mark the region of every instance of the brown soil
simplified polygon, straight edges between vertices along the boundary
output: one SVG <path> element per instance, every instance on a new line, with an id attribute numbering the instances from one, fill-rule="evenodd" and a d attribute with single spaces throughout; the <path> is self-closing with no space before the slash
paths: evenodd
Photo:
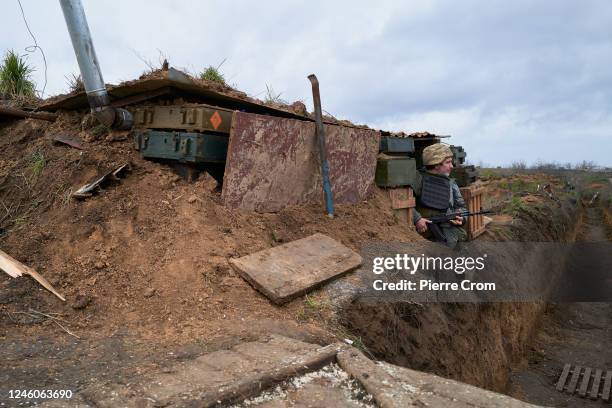
<path id="1" fill-rule="evenodd" d="M 66 303 L 61 302 L 28 278 L 11 279 L 4 274 L 0 275 L 3 296 L 0 335 L 17 332 L 35 333 L 43 329 L 37 325 L 14 324 L 15 313 L 32 307 L 40 311 L 61 313 L 71 329 L 83 338 L 108 336 L 120 329 L 127 329 L 143 338 L 162 343 L 187 343 L 204 337 L 210 339 L 249 326 L 251 321 L 268 319 L 296 321 L 303 302 L 298 300 L 282 308 L 274 306 L 235 275 L 227 260 L 318 232 L 324 233 L 357 250 L 366 241 L 372 239 L 414 240 L 419 238 L 404 225 L 398 224 L 382 191 L 377 191 L 370 201 L 355 205 L 339 205 L 336 219 L 329 220 L 319 206 L 289 208 L 275 214 L 244 213 L 227 209 L 220 204 L 220 193 L 211 177 L 201 177 L 196 183 L 187 183 L 165 166 L 140 159 L 123 135 L 95 135 L 95 129 L 81 131 L 81 115 L 64 113 L 60 120 L 52 125 L 34 120 L 19 121 L 0 129 L 0 194 L 3 234 L 0 244 L 4 251 L 40 272 L 68 299 Z M 126 161 L 132 162 L 132 170 L 124 179 L 91 198 L 81 201 L 69 198 L 69 192 Z M 54 144 L 46 138 L 59 133 L 76 135 L 87 141 L 85 151 Z M 36 154 L 45 158 L 44 169 L 35 171 Z M 58 336 L 62 330 L 44 327 Z"/>
<path id="2" fill-rule="evenodd" d="M 161 369 L 171 361 L 186 359 L 266 333 L 279 333 L 313 342 L 328 343 L 339 334 L 324 304 L 330 293 L 314 292 L 308 300 L 299 299 L 277 308 L 234 273 L 227 260 L 319 232 L 329 235 L 357 251 L 370 240 L 410 242 L 422 239 L 395 218 L 385 193 L 377 189 L 369 201 L 355 205 L 338 205 L 336 219 L 328 219 L 320 206 L 288 208 L 274 214 L 254 214 L 227 209 L 220 204 L 220 193 L 213 179 L 203 175 L 194 183 L 185 182 L 166 166 L 140 159 L 126 135 L 88 126 L 80 113 L 63 113 L 55 124 L 33 120 L 18 121 L 0 126 L 0 248 L 44 275 L 68 300 L 64 304 L 29 278 L 12 279 L 0 273 L 0 338 L 7 346 L 0 353 L 7 366 L 0 373 L 0 381 L 22 387 L 65 386 L 75 390 L 88 383 L 127 380 L 144 372 Z M 466 305 L 440 304 L 425 308 L 415 304 L 392 310 L 355 308 L 347 310 L 350 326 L 376 355 L 388 361 L 428 371 L 496 390 L 505 388 L 509 367 L 520 357 L 543 305 Z M 516 220 L 486 239 L 558 240 L 570 232 L 569 207 L 546 198 Z M 70 199 L 70 192 L 126 161 L 132 164 L 127 176 L 85 201 Z M 84 152 L 52 143 L 48 138 L 59 133 L 80 137 L 86 146 Z M 61 317 L 63 325 L 80 338 L 74 338 L 51 320 L 43 318 L 29 309 Z M 502 193 L 494 204 L 501 208 L 509 197 Z M 397 330 L 391 336 L 389 326 Z"/>

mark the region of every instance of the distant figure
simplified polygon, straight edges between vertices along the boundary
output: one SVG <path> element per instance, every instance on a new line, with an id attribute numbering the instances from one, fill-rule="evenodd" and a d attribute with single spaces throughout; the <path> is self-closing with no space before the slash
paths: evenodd
<path id="1" fill-rule="evenodd" d="M 417 231 L 430 240 L 434 240 L 428 226 L 431 222 L 427 217 L 450 214 L 466 210 L 465 202 L 455 181 L 449 177 L 453 166 L 453 154 L 448 145 L 438 143 L 427 147 L 423 151 L 422 157 L 425 168 L 418 171 L 416 184 L 414 188 L 416 197 L 416 208 L 413 212 L 413 221 Z M 465 230 L 461 227 L 465 222 L 465 217 L 457 216 L 454 220 L 441 224 L 441 230 L 447 241 L 446 245 L 453 249 L 459 241 L 465 241 L 467 237 Z"/>

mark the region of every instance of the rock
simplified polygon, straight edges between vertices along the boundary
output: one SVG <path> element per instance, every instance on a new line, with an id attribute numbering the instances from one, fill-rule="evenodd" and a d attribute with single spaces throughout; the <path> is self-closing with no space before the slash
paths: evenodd
<path id="1" fill-rule="evenodd" d="M 155 294 L 156 290 L 153 288 L 149 288 L 144 291 L 143 295 L 145 298 L 149 298 L 153 296 Z"/>
<path id="2" fill-rule="evenodd" d="M 82 294 L 77 294 L 74 300 L 71 305 L 72 308 L 76 310 L 80 310 L 85 308 L 86 307 L 90 304 L 92 299 L 88 295 Z"/>
<path id="3" fill-rule="evenodd" d="M 301 115 L 307 117 L 308 113 L 306 107 L 304 103 L 300 101 L 295 102 L 289 106 L 288 110 L 289 110 L 299 115 Z"/>
<path id="4" fill-rule="evenodd" d="M 193 203 L 197 201 L 198 199 L 196 195 L 192 195 L 187 199 L 188 203 Z"/>
<path id="5" fill-rule="evenodd" d="M 128 131 L 112 131 L 106 136 L 105 140 L 109 142 L 122 141 L 124 141 L 128 139 Z"/>
<path id="6" fill-rule="evenodd" d="M 81 128 L 83 131 L 91 129 L 97 125 L 98 123 L 94 116 L 91 114 L 86 114 L 81 122 Z"/>
<path id="7" fill-rule="evenodd" d="M 100 261 L 99 261 L 94 264 L 94 265 L 96 269 L 100 270 L 104 268 L 105 266 L 104 262 Z"/>

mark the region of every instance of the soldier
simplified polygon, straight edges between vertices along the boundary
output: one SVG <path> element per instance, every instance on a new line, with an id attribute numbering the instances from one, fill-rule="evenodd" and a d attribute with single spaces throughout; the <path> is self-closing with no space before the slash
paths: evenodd
<path id="1" fill-rule="evenodd" d="M 422 157 L 425 168 L 420 170 L 417 174 L 417 181 L 414 189 L 417 199 L 416 208 L 413 212 L 413 222 L 418 232 L 423 234 L 427 238 L 431 238 L 432 234 L 428 230 L 428 224 L 432 222 L 426 217 L 450 214 L 466 210 L 464 201 L 457 184 L 449 175 L 453 167 L 453 155 L 448 145 L 438 143 L 427 147 L 423 151 Z M 447 240 L 447 245 L 453 249 L 459 241 L 465 241 L 467 234 L 461 226 L 465 223 L 465 217 L 458 216 L 453 220 L 440 224 L 441 230 Z"/>

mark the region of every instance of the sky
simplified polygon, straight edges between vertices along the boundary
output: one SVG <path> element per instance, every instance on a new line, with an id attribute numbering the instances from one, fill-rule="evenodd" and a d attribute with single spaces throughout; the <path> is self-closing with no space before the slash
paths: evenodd
<path id="1" fill-rule="evenodd" d="M 612 167 L 612 1 L 515 0 L 411 1 L 191 1 L 132 0 L 120 2 L 82 0 L 105 81 L 109 84 L 136 78 L 151 64 L 160 66 L 160 55 L 168 58 L 171 66 L 197 74 L 209 65 L 218 66 L 232 86 L 262 100 L 269 86 L 286 101 L 302 100 L 312 112 L 311 86 L 306 76 L 314 72 L 320 80 L 323 109 L 335 117 L 389 131 L 425 131 L 452 136 L 448 143 L 464 146 L 471 164 L 500 165 L 543 162 L 574 163 L 585 160 Z M 21 0 L 29 24 L 47 58 L 47 81 L 45 96 L 63 93 L 68 89 L 66 76 L 79 71 L 58 0 Z M 27 53 L 25 48 L 33 43 L 24 25 L 17 0 L 3 0 L 3 23 L 0 27 L 0 53 L 12 48 L 25 55 L 36 70 L 32 75 L 40 92 L 44 83 L 44 65 L 40 53 Z"/>

